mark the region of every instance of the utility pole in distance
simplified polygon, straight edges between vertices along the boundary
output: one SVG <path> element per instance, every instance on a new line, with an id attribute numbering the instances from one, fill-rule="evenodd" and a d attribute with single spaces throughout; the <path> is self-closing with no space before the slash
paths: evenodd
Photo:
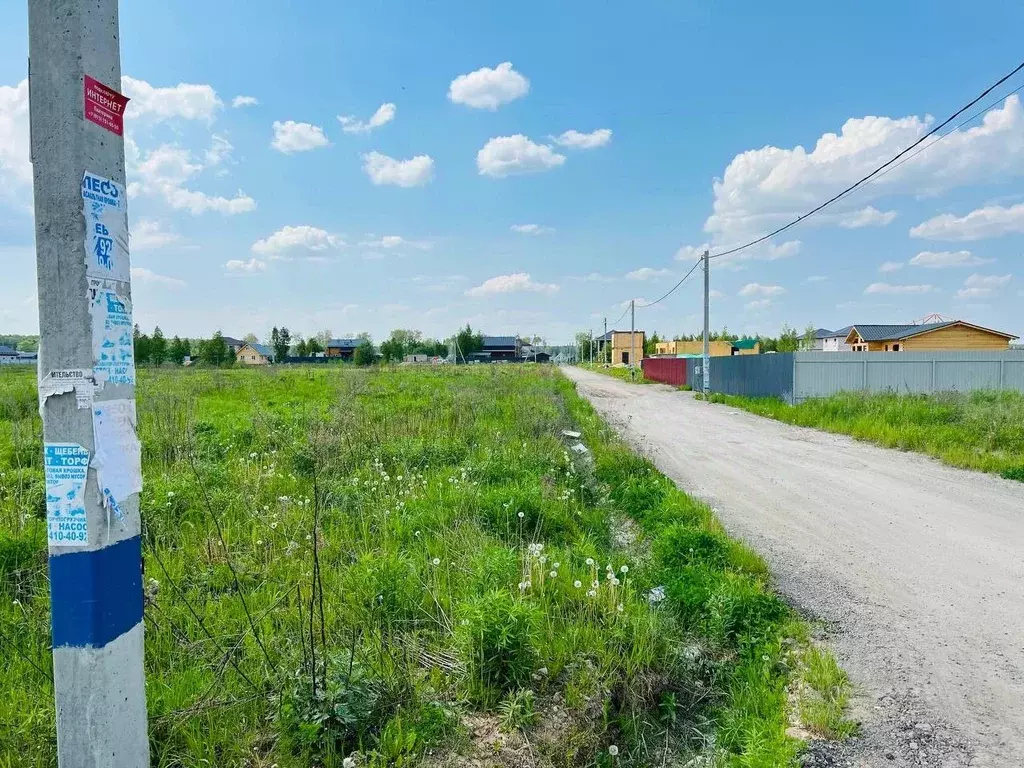
<path id="1" fill-rule="evenodd" d="M 603 320 L 604 331 L 604 335 L 602 338 L 602 357 L 601 363 L 608 362 L 602 358 L 606 356 L 605 354 L 609 341 L 608 336 L 607 319 L 606 316 Z"/>
<path id="2" fill-rule="evenodd" d="M 635 363 L 635 299 L 630 301 L 631 327 L 630 354 L 630 367 L 631 377 L 632 379 Z"/>
<path id="3" fill-rule="evenodd" d="M 709 346 L 709 251 L 706 249 L 703 255 L 704 281 L 704 319 L 703 342 L 702 371 L 702 377 L 703 391 L 706 395 L 710 388 L 710 374 L 709 365 L 710 361 Z"/>
<path id="4" fill-rule="evenodd" d="M 143 656 L 143 605 L 139 494 L 141 487 L 140 451 L 136 429 L 130 274 L 123 130 L 125 98 L 118 93 L 121 81 L 117 0 L 29 0 L 29 64 L 31 151 L 34 187 L 40 341 L 38 369 L 40 408 L 43 421 L 57 745 L 59 768 L 138 768 L 149 764 Z"/>

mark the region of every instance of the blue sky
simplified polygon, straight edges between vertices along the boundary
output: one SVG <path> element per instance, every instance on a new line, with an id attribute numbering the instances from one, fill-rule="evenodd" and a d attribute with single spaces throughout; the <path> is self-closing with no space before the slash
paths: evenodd
<path id="1" fill-rule="evenodd" d="M 834 8 L 819 3 L 643 4 L 641 11 L 615 3 L 301 3 L 301 13 L 264 0 L 121 4 L 123 90 L 133 98 L 126 116 L 135 319 L 147 330 L 158 323 L 168 335 L 267 335 L 274 324 L 305 334 L 370 332 L 379 339 L 398 326 L 445 337 L 467 321 L 489 333 L 539 334 L 554 343 L 618 318 L 629 298 L 652 301 L 675 283 L 706 243 L 713 252 L 779 225 L 847 185 L 920 135 L 1018 63 L 1024 6 L 1011 3 L 931 3 L 926 14 L 876 1 Z M 836 327 L 858 322 L 905 322 L 936 312 L 1023 335 L 1024 109 L 1018 95 L 817 219 L 794 228 L 767 246 L 712 263 L 712 324 L 740 332 L 777 332 L 782 323 Z M 27 24 L 25 2 L 0 6 L 0 206 L 0 332 L 34 332 L 37 326 L 26 99 Z M 701 281 L 695 277 L 659 306 L 637 311 L 637 326 L 670 335 L 699 329 Z M 1023 72 L 986 102 L 1024 84 Z"/>

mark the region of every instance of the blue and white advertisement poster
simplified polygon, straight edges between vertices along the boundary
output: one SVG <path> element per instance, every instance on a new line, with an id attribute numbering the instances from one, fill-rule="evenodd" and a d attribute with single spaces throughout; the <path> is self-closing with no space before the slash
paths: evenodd
<path id="1" fill-rule="evenodd" d="M 127 198 L 123 186 L 111 180 L 86 171 L 82 183 L 83 213 L 85 221 L 85 256 L 87 277 L 123 281 L 130 280 L 129 239 L 127 219 Z"/>
<path id="2" fill-rule="evenodd" d="M 102 388 L 103 383 L 122 385 L 135 385 L 132 312 L 131 302 L 110 289 L 97 289 L 91 299 L 90 308 L 93 330 L 93 369 L 97 388 Z"/>
<path id="3" fill-rule="evenodd" d="M 49 545 L 64 546 L 85 546 L 89 544 L 87 515 L 85 505 L 85 490 L 90 457 L 89 451 L 78 444 L 70 443 L 45 443 L 44 448 L 44 469 L 46 493 L 48 540 Z"/>

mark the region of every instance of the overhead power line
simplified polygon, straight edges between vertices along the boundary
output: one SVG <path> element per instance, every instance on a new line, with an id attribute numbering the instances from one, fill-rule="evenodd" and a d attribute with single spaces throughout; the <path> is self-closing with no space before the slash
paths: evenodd
<path id="1" fill-rule="evenodd" d="M 1024 60 L 1012 70 L 1003 76 L 972 100 L 912 144 L 901 151 L 879 167 L 813 209 L 771 232 L 742 245 L 711 255 L 711 260 L 736 253 L 759 244 L 789 229 L 799 223 L 823 210 L 880 174 L 935 134 L 939 132 L 1013 76 L 1024 69 Z"/>
<path id="2" fill-rule="evenodd" d="M 687 280 L 701 262 L 702 258 L 698 258 L 697 260 L 686 274 L 667 292 L 655 301 L 646 304 L 638 305 L 637 308 L 645 308 L 653 306 L 659 303 L 672 294 Z"/>

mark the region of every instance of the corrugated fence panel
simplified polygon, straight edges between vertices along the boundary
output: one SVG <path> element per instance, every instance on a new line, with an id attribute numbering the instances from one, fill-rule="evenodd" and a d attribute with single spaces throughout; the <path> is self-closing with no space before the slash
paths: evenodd
<path id="1" fill-rule="evenodd" d="M 822 396 L 822 392 L 833 392 L 859 390 L 865 388 L 866 367 L 861 355 L 842 353 L 797 353 L 794 357 L 794 398 L 796 403 L 808 398 Z"/>
<path id="2" fill-rule="evenodd" d="M 799 352 L 794 356 L 794 389 L 796 402 L 813 397 L 825 397 L 841 391 L 862 390 L 873 392 L 925 393 L 947 391 L 969 391 L 985 389 L 1015 389 L 1024 392 L 1024 351 L 958 351 L 851 353 Z"/>
<path id="3" fill-rule="evenodd" d="M 678 358 L 645 358 L 641 362 L 645 378 L 675 386 L 683 386 L 687 381 L 687 372 L 686 359 Z"/>
<path id="4" fill-rule="evenodd" d="M 874 392 L 890 391 L 906 394 L 929 393 L 933 391 L 933 362 L 925 360 L 919 361 L 915 360 L 901 361 L 896 364 L 885 361 L 869 361 L 866 365 L 867 380 L 865 389 Z"/>
<path id="5" fill-rule="evenodd" d="M 793 353 L 781 354 L 741 355 L 726 357 L 712 357 L 710 361 L 711 392 L 752 397 L 778 397 L 791 402 L 794 390 Z M 701 361 L 695 360 L 693 387 L 698 390 L 702 380 L 699 370 Z"/>

